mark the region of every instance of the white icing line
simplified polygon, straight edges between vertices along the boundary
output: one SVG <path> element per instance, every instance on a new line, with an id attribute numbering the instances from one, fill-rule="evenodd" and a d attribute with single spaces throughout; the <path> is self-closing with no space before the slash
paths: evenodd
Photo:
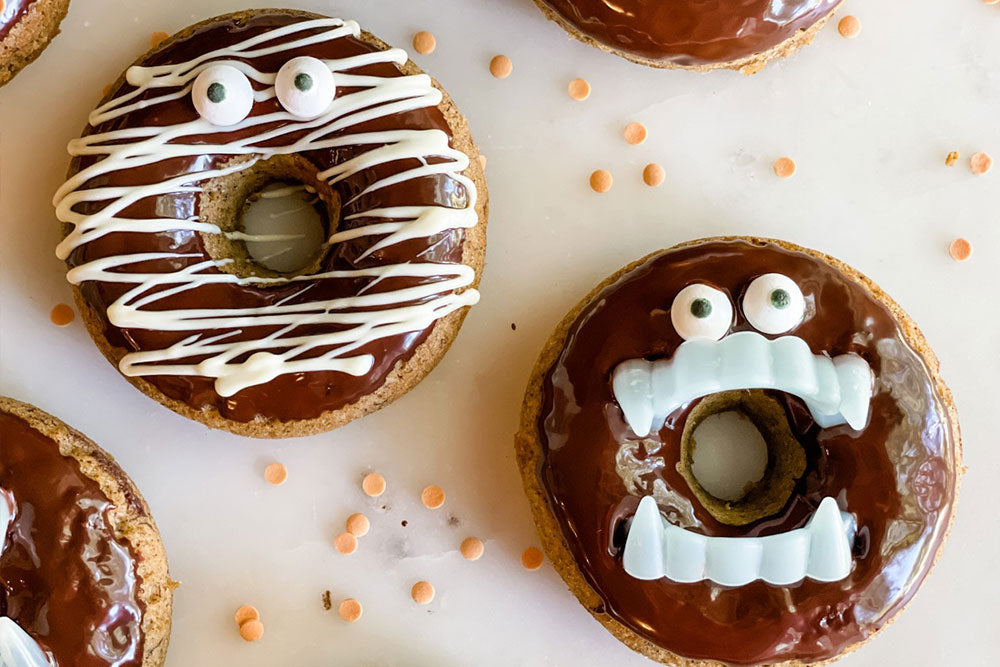
<path id="1" fill-rule="evenodd" d="M 67 271 L 71 284 L 93 281 L 136 285 L 107 308 L 109 322 L 120 328 L 174 331 L 228 330 L 218 334 L 197 333 L 164 349 L 127 353 L 119 365 L 125 375 L 195 375 L 215 378 L 215 389 L 223 397 L 286 373 L 330 370 L 363 376 L 375 363 L 371 355 L 349 355 L 374 340 L 424 329 L 451 312 L 478 302 L 474 270 L 465 265 L 420 262 L 324 273 L 287 279 L 239 278 L 231 274 L 207 272 L 228 263 L 180 253 L 139 253 L 96 259 Z M 359 89 L 334 99 L 327 111 L 305 122 L 284 111 L 249 117 L 225 131 L 237 131 L 278 123 L 278 127 L 224 144 L 184 144 L 187 138 L 221 131 L 201 118 L 172 126 L 132 128 L 89 135 L 69 142 L 70 155 L 104 157 L 71 177 L 53 197 L 58 219 L 74 227 L 57 248 L 57 255 L 65 260 L 74 250 L 108 234 L 122 232 L 155 233 L 178 231 L 220 234 L 218 226 L 193 218 L 134 219 L 120 216 L 131 205 L 146 198 L 176 193 L 198 193 L 206 180 L 247 169 L 261 158 L 352 145 L 369 145 L 373 148 L 317 175 L 332 185 L 371 167 L 402 160 L 417 160 L 421 165 L 369 184 L 357 197 L 410 180 L 443 174 L 462 184 L 467 192 L 465 207 L 409 206 L 374 209 L 347 216 L 346 220 L 365 220 L 365 225 L 331 234 L 329 244 L 369 236 L 383 236 L 361 258 L 405 240 L 431 237 L 447 230 L 472 228 L 477 224 L 475 183 L 460 173 L 469 166 L 469 156 L 450 147 L 447 135 L 440 130 L 398 130 L 329 136 L 368 121 L 439 104 L 443 97 L 426 74 L 382 78 L 347 71 L 375 63 L 406 63 L 406 51 L 394 49 L 323 61 L 335 74 L 338 87 Z M 361 34 L 357 22 L 320 18 L 276 28 L 233 45 L 208 52 L 186 62 L 152 67 L 132 66 L 125 77 L 136 89 L 106 102 L 89 115 L 93 126 L 139 111 L 189 96 L 193 80 L 209 65 L 229 64 L 263 87 L 253 93 L 257 102 L 273 98 L 276 72 L 262 72 L 244 60 Z M 149 308 L 168 296 L 216 283 L 258 285 L 359 278 L 371 279 L 354 297 L 295 304 L 286 299 L 267 307 L 153 310 Z M 243 156 L 254 158 L 230 166 L 129 187 L 84 187 L 94 178 L 171 159 L 202 155 Z M 174 259 L 189 265 L 171 272 L 144 273 L 131 270 L 132 264 L 152 260 Z M 415 286 L 384 292 L 369 291 L 389 275 L 419 279 Z M 280 326 L 262 339 L 242 342 L 229 340 L 248 327 Z M 294 336 L 295 328 L 307 324 L 347 325 L 346 329 L 329 333 Z M 75 211 L 77 204 L 108 202 L 100 211 L 87 215 Z M 285 145 L 260 146 L 304 130 L 313 130 Z M 162 89 L 164 94 L 136 102 L 145 91 Z M 309 358 L 310 350 L 333 346 L 328 352 Z M 190 358 L 198 362 L 168 363 Z"/>

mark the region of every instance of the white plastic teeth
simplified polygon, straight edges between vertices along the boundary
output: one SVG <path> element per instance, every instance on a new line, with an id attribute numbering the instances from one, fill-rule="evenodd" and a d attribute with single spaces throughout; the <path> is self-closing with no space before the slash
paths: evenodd
<path id="1" fill-rule="evenodd" d="M 660 428 L 670 414 L 694 399 L 723 391 L 745 389 L 774 389 L 801 397 L 819 426 L 823 428 L 845 423 L 855 430 L 862 430 L 867 422 L 874 377 L 868 363 L 856 354 L 846 354 L 833 358 L 813 354 L 805 341 L 795 335 L 769 340 L 757 332 L 746 331 L 731 334 L 719 341 L 699 340 L 686 341 L 678 347 L 672 359 L 652 362 L 641 359 L 628 360 L 618 365 L 613 374 L 613 393 L 630 427 L 637 436 L 646 437 L 654 427 Z"/>
<path id="2" fill-rule="evenodd" d="M 35 640 L 22 630 L 10 617 L 0 617 L 0 667 L 52 667 L 53 663 Z"/>
<path id="3" fill-rule="evenodd" d="M 329 109 L 335 95 L 336 88 L 333 73 L 323 61 L 309 56 L 300 56 L 287 61 L 277 72 L 275 83 L 276 95 L 283 108 L 296 117 L 303 119 L 311 119 L 319 116 Z"/>
<path id="4" fill-rule="evenodd" d="M 776 586 L 790 585 L 807 578 L 822 582 L 840 581 L 850 574 L 852 567 L 851 547 L 856 529 L 854 517 L 840 511 L 833 497 L 824 498 L 805 527 L 779 534 L 763 537 L 709 537 L 673 525 L 663 519 L 652 496 L 642 498 L 630 525 L 623 555 L 623 568 L 632 577 L 643 580 L 654 580 L 664 577 L 679 583 L 692 583 L 707 580 L 722 586 L 741 586 L 759 579 Z"/>

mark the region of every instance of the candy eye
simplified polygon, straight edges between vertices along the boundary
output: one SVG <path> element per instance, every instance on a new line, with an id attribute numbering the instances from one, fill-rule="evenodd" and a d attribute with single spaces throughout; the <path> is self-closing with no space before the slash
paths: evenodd
<path id="1" fill-rule="evenodd" d="M 202 71 L 195 80 L 192 91 L 192 99 L 195 107 L 201 117 L 214 125 L 229 126 L 239 123 L 249 115 L 254 103 L 253 89 L 246 75 L 234 67 L 227 65 L 213 65 Z"/>
<path id="2" fill-rule="evenodd" d="M 721 291 L 703 284 L 692 284 L 681 290 L 674 299 L 671 308 L 671 321 L 678 334 L 686 340 L 704 339 L 711 340 L 719 340 L 729 331 L 733 320 L 733 309 L 728 297 Z"/>
<path id="3" fill-rule="evenodd" d="M 788 332 L 800 324 L 805 312 L 805 300 L 799 287 L 789 277 L 779 274 L 771 273 L 759 276 L 751 282 L 743 299 L 743 311 L 750 324 L 758 331 L 769 334 L 778 334 Z"/>
<path id="4" fill-rule="evenodd" d="M 323 61 L 313 57 L 301 56 L 286 62 L 278 71 L 275 82 L 276 95 L 282 106 L 290 113 L 298 118 L 309 119 L 317 117 L 328 109 L 334 97 L 336 88 L 333 74 Z"/>

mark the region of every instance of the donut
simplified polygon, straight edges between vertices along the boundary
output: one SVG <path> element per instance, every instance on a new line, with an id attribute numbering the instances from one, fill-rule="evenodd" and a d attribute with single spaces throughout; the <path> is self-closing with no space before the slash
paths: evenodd
<path id="1" fill-rule="evenodd" d="M 165 663 L 171 624 L 172 590 L 164 548 L 148 506 L 136 487 L 111 456 L 80 433 L 35 407 L 0 395 L 0 631 L 0 664 L 21 667 L 98 666 L 131 667 L 157 667 Z"/>
<path id="2" fill-rule="evenodd" d="M 5 85 L 23 68 L 38 57 L 50 42 L 59 32 L 59 25 L 68 12 L 69 0 L 0 0 L 0 86 Z"/>
<path id="3" fill-rule="evenodd" d="M 393 401 L 418 383 L 441 360 L 457 333 L 468 308 L 479 300 L 477 287 L 484 260 L 487 196 L 477 150 L 464 119 L 438 84 L 409 61 L 404 51 L 390 48 L 354 23 L 290 9 L 237 12 L 203 21 L 169 38 L 128 68 L 90 117 L 82 137 L 69 143 L 70 177 L 53 199 L 65 235 L 56 252 L 65 261 L 85 324 L 103 353 L 140 390 L 176 412 L 216 428 L 256 437 L 300 436 L 336 428 Z M 311 264 L 302 269 L 277 272 L 251 258 L 240 219 L 250 201 L 272 184 L 314 192 L 327 235 Z"/>
<path id="4" fill-rule="evenodd" d="M 777 4 L 767 0 L 708 2 L 701 0 L 671 0 L 667 3 L 638 0 L 534 0 L 547 17 L 557 23 L 576 39 L 634 62 L 654 67 L 698 70 L 733 69 L 749 74 L 757 72 L 770 60 L 789 55 L 812 40 L 843 0 L 794 0 Z"/>
<path id="5" fill-rule="evenodd" d="M 801 665 L 832 661 L 856 648 L 884 628 L 911 599 L 937 559 L 950 528 L 962 466 L 958 417 L 934 355 L 910 317 L 872 281 L 833 257 L 782 241 L 744 237 L 717 237 L 683 243 L 630 264 L 600 284 L 559 324 L 536 364 L 526 392 L 515 451 L 544 549 L 567 585 L 589 612 L 623 643 L 653 659 L 670 665 Z M 741 481 L 710 480 L 698 461 L 723 460 L 722 472 L 742 474 Z M 760 467 L 732 462 L 763 449 Z"/>

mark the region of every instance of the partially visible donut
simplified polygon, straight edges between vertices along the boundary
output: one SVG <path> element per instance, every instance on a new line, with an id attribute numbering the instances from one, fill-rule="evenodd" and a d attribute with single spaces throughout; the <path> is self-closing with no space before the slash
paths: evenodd
<path id="1" fill-rule="evenodd" d="M 665 664 L 683 666 L 820 664 L 839 658 L 880 632 L 908 604 L 939 556 L 952 521 L 961 471 L 961 441 L 956 411 L 932 350 L 910 317 L 872 281 L 833 257 L 778 240 L 723 236 L 684 243 L 636 261 L 602 282 L 561 322 L 546 345 L 528 383 L 516 445 L 523 480 L 543 544 L 553 564 L 581 603 L 616 637 L 631 648 Z M 768 446 L 763 475 L 730 497 L 712 497 L 691 467 L 701 419 L 735 412 L 751 421 Z M 739 436 L 733 444 L 746 447 L 751 439 Z"/>
<path id="2" fill-rule="evenodd" d="M 69 0 L 0 0 L 0 86 L 6 84 L 23 68 L 39 56 L 49 43 L 59 32 L 59 26 L 68 11 Z"/>
<path id="3" fill-rule="evenodd" d="M 655 67 L 699 70 L 736 69 L 748 74 L 756 72 L 772 59 L 787 56 L 811 41 L 843 0 L 799 0 L 777 3 L 766 0 L 724 0 L 713 2 L 701 0 L 614 0 L 534 0 L 546 15 L 579 40 L 637 63 Z"/>
<path id="4" fill-rule="evenodd" d="M 83 137 L 70 143 L 70 178 L 53 200 L 66 235 L 57 252 L 65 260 L 88 329 L 104 353 L 135 386 L 180 414 L 232 432 L 261 437 L 305 435 L 340 426 L 403 395 L 434 367 L 455 337 L 469 305 L 474 304 L 485 251 L 486 190 L 478 155 L 465 121 L 446 94 L 398 49 L 392 49 L 351 22 L 292 10 L 258 10 L 224 15 L 195 25 L 166 40 L 127 70 L 92 115 Z M 316 190 L 329 220 L 328 241 L 312 266 L 296 274 L 278 274 L 252 262 L 239 238 L 238 219 L 245 201 L 267 182 L 290 180 Z"/>
<path id="5" fill-rule="evenodd" d="M 111 456 L 80 433 L 33 406 L 0 395 L 0 665 L 13 654 L 14 665 L 36 667 L 84 665 L 88 667 L 159 667 L 165 662 L 171 627 L 172 589 L 164 548 L 148 506 L 136 487 Z"/>

